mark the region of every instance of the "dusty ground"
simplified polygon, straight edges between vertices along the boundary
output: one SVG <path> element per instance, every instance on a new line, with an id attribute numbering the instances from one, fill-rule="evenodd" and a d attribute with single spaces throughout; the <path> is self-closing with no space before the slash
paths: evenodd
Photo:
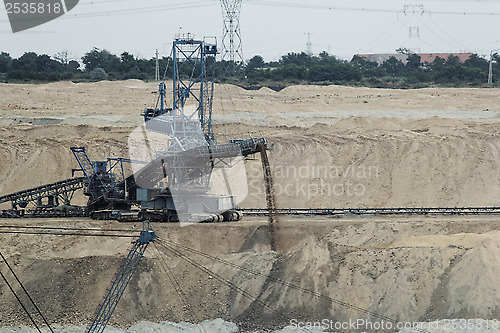
<path id="1" fill-rule="evenodd" d="M 111 324 L 122 327 L 144 319 L 157 322 L 163 320 L 196 322 L 218 317 L 245 324 L 247 329 L 269 325 L 278 326 L 293 318 L 310 321 L 328 318 L 338 321 L 368 317 L 367 313 L 321 299 L 293 288 L 288 283 L 399 321 L 432 320 L 442 318 L 498 318 L 500 314 L 500 287 L 497 280 L 500 263 L 498 217 L 432 217 L 416 217 L 343 219 L 302 217 L 281 219 L 279 234 L 280 253 L 270 252 L 265 220 L 253 218 L 229 225 L 197 225 L 186 228 L 170 225 L 155 225 L 159 235 L 263 274 L 258 277 L 207 258 L 193 258 L 275 309 L 276 314 L 220 284 L 215 276 L 207 276 L 174 256 L 159 245 L 150 249 L 113 316 Z M 274 147 L 270 154 L 279 207 L 470 206 L 500 205 L 500 91 L 496 89 L 448 89 L 392 90 L 340 87 L 292 87 L 276 92 L 266 89 L 251 92 L 227 85 L 216 87 L 214 114 L 218 139 L 263 134 Z M 130 80 L 125 82 L 61 83 L 42 85 L 0 85 L 0 194 L 70 177 L 75 165 L 69 146 L 86 146 L 91 159 L 127 156 L 127 134 L 141 122 L 140 111 L 154 105 L 156 84 Z M 77 324 L 88 322 L 130 245 L 130 238 L 79 237 L 44 235 L 19 235 L 1 233 L 0 249 L 14 265 L 51 322 Z M 69 220 L 1 220 L 0 225 L 20 225 L 94 227 L 130 229 L 139 225 Z M 249 194 L 242 207 L 264 207 L 262 177 L 258 160 L 246 161 Z M 0 292 L 0 325 L 28 323 L 3 283 Z M 168 265 L 185 296 L 180 297 L 169 279 Z M 182 297 L 189 300 L 189 309 L 181 302 Z"/>
<path id="2" fill-rule="evenodd" d="M 448 318 L 498 318 L 498 282 L 496 278 L 499 265 L 499 219 L 494 217 L 451 217 L 327 218 L 282 218 L 278 241 L 282 253 L 270 252 L 265 219 L 247 218 L 245 222 L 230 224 L 200 224 L 183 228 L 173 225 L 156 225 L 155 229 L 162 240 L 150 248 L 113 316 L 110 324 L 117 327 L 125 327 L 141 320 L 157 322 L 165 320 L 198 322 L 204 319 L 222 318 L 236 322 L 247 330 L 286 324 L 290 318 L 309 321 L 327 318 L 338 321 L 364 319 L 379 320 L 364 313 L 334 304 L 284 284 L 291 284 L 402 322 Z M 90 320 L 131 244 L 129 238 L 2 234 L 0 250 L 8 254 L 9 260 L 51 322 L 63 325 L 84 324 Z M 141 225 L 96 222 L 74 219 L 70 220 L 5 220 L 3 225 L 121 229 L 137 229 Z M 214 275 L 202 272 L 177 258 L 163 247 L 165 240 L 171 240 L 262 275 L 256 275 L 227 265 L 219 261 L 184 252 L 212 271 Z M 2 289 L 2 325 L 26 324 L 26 318 L 8 290 Z M 271 312 L 231 290 L 216 279 L 216 273 L 278 311 Z M 169 278 L 171 273 L 182 291 L 180 295 Z"/>

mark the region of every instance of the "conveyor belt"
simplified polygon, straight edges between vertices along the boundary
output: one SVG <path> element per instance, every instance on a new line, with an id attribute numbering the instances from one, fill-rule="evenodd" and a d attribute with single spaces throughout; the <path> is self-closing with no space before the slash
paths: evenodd
<path id="1" fill-rule="evenodd" d="M 85 177 L 80 177 L 76 178 L 71 178 L 64 180 L 39 186 L 5 195 L 0 197 L 0 203 L 9 202 L 9 201 L 14 205 L 37 201 L 37 199 L 51 196 L 61 198 L 65 204 L 69 204 L 66 200 L 70 200 L 73 192 L 78 189 L 83 188 Z"/>
<path id="2" fill-rule="evenodd" d="M 412 207 L 390 208 L 315 208 L 293 209 L 277 209 L 276 212 L 281 215 L 328 215 L 332 216 L 359 215 L 426 215 L 430 214 L 435 215 L 477 215 L 500 214 L 500 207 L 493 206 L 491 207 Z M 247 215 L 264 215 L 268 214 L 267 209 L 237 209 Z"/>

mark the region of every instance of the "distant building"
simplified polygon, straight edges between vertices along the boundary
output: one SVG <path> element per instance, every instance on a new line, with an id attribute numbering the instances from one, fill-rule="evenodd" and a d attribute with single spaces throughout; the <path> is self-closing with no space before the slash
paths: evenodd
<path id="1" fill-rule="evenodd" d="M 447 60 L 450 56 L 454 56 L 458 57 L 459 61 L 463 63 L 473 55 L 473 53 L 417 53 L 417 55 L 421 57 L 421 63 L 432 63 L 437 57 Z M 356 56 L 366 59 L 368 61 L 376 62 L 380 65 L 387 60 L 392 57 L 394 57 L 399 60 L 406 64 L 408 56 L 407 54 L 401 54 L 397 53 L 395 54 L 356 54 Z"/>

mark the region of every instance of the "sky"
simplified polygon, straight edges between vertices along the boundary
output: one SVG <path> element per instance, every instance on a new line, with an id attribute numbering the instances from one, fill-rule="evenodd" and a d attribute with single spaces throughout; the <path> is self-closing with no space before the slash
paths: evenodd
<path id="1" fill-rule="evenodd" d="M 418 1 L 402 0 L 355 0 L 345 1 L 323 0 L 242 0 L 241 6 L 240 25 L 244 58 L 248 60 L 255 55 L 262 55 L 266 61 L 273 61 L 288 53 L 305 51 L 309 35 L 314 55 L 323 51 L 349 61 L 356 53 L 394 53 L 397 48 L 405 47 L 416 52 L 472 52 L 488 56 L 491 50 L 500 51 L 500 0 L 422 0 Z M 161 56 L 169 55 L 173 39 L 177 33 L 192 33 L 197 40 L 207 36 L 215 36 L 220 41 L 224 29 L 220 0 L 80 0 L 77 6 L 63 16 L 45 24 L 22 32 L 12 33 L 5 8 L 0 4 L 0 52 L 7 52 L 16 58 L 29 51 L 52 56 L 66 50 L 71 58 L 78 60 L 94 47 L 107 50 L 118 55 L 125 51 L 141 58 L 153 58 L 157 48 Z"/>

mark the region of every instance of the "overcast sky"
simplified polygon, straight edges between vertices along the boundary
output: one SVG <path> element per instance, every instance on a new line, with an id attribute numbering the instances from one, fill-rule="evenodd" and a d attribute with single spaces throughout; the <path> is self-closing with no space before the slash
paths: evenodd
<path id="1" fill-rule="evenodd" d="M 307 33 L 311 34 L 312 49 L 315 54 L 325 51 L 344 59 L 351 59 L 355 53 L 390 53 L 401 47 L 423 52 L 475 52 L 481 54 L 489 54 L 490 50 L 500 49 L 500 0 L 423 0 L 419 1 L 401 0 L 355 0 L 345 1 L 323 0 L 243 0 L 240 21 L 244 56 L 247 60 L 258 53 L 267 61 L 276 60 L 289 52 L 306 51 Z M 157 48 L 161 55 L 169 55 L 172 39 L 179 31 L 192 33 L 198 38 L 223 35 L 222 12 L 219 0 L 80 0 L 79 4 L 65 15 L 53 21 L 26 31 L 12 34 L 5 8 L 0 4 L 0 51 L 9 53 L 16 58 L 29 51 L 51 55 L 67 50 L 72 58 L 78 59 L 94 47 L 107 50 L 118 55 L 125 51 L 144 58 L 152 58 Z"/>

